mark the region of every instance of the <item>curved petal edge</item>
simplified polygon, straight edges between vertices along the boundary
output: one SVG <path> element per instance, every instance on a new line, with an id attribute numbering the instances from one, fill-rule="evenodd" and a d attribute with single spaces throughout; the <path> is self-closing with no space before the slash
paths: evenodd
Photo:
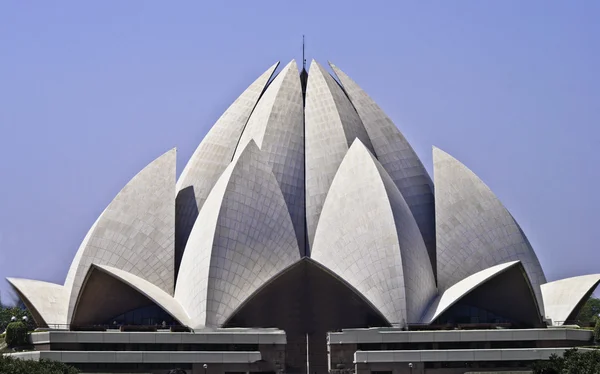
<path id="1" fill-rule="evenodd" d="M 422 323 L 431 324 L 443 313 L 470 292 L 485 282 L 519 263 L 519 261 L 513 261 L 488 268 L 474 274 L 456 283 L 445 291 L 435 299 L 425 315 L 423 316 Z"/>
<path id="2" fill-rule="evenodd" d="M 174 244 L 175 204 L 176 150 L 172 149 L 153 161 L 129 181 L 103 212 L 87 234 L 78 251 L 69 271 L 65 285 L 70 293 L 67 323 L 71 322 L 73 311 L 91 264 L 111 266 L 129 272 L 146 280 L 171 295 L 174 289 Z"/>
<path id="3" fill-rule="evenodd" d="M 279 64 L 278 61 L 261 75 L 235 100 L 210 129 L 189 160 L 177 181 L 176 218 L 177 225 L 176 240 L 177 258 L 181 257 L 189 236 L 197 217 L 211 190 L 222 173 L 232 160 L 242 133 L 253 111 Z"/>
<path id="4" fill-rule="evenodd" d="M 41 327 L 65 327 L 67 323 L 68 292 L 64 286 L 52 283 L 28 279 L 12 278 L 7 278 L 7 280 L 14 289 L 19 297 L 31 312 L 36 324 Z"/>
<path id="5" fill-rule="evenodd" d="M 567 322 L 573 321 L 577 316 L 583 304 L 594 291 L 600 282 L 600 274 L 591 274 L 563 279 L 551 282 L 541 285 L 541 289 L 544 300 L 546 314 L 546 318 L 550 319 L 554 325 L 561 325 Z"/>
<path id="6" fill-rule="evenodd" d="M 309 244 L 312 245 L 316 229 L 326 196 L 339 166 L 356 137 L 372 152 L 372 145 L 367 133 L 356 111 L 340 86 L 323 67 L 313 60 L 310 66 L 306 91 L 305 122 L 305 135 L 306 173 L 305 182 L 306 204 L 306 222 Z"/>
<path id="7" fill-rule="evenodd" d="M 71 328 L 110 324 L 120 317 L 129 312 L 154 305 L 158 307 L 172 317 L 162 316 L 167 321 L 187 325 L 187 316 L 181 307 L 174 301 L 173 297 L 154 285 L 131 273 L 110 266 L 91 264 L 75 304 L 70 324 Z M 160 320 L 154 322 L 160 323 Z"/>
<path id="8" fill-rule="evenodd" d="M 180 304 L 176 301 L 174 297 L 159 288 L 151 283 L 135 275 L 111 266 L 101 265 L 96 265 L 97 268 L 102 271 L 121 281 L 142 294 L 152 301 L 158 306 L 168 313 L 181 324 L 185 326 L 189 325 L 189 318 L 187 314 Z"/>
<path id="9" fill-rule="evenodd" d="M 494 266 L 474 274 L 450 287 L 434 301 L 421 322 L 429 324 L 438 324 L 462 322 L 467 323 L 478 323 L 480 313 L 492 314 L 498 322 L 508 323 L 517 328 L 541 327 L 545 326 L 535 294 L 526 272 L 520 261 L 514 261 Z M 516 309 L 514 305 L 520 306 Z"/>
<path id="10" fill-rule="evenodd" d="M 304 162 L 304 112 L 301 83 L 296 63 L 293 59 L 277 76 L 269 85 L 251 115 L 240 139 L 234 160 L 243 152 L 250 140 L 254 140 L 263 154 L 278 182 L 293 221 L 300 248 L 304 256 L 305 243 Z"/>
<path id="11" fill-rule="evenodd" d="M 293 225 L 282 193 L 276 179 L 256 143 L 252 139 L 236 162 L 231 163 L 218 180 L 203 206 L 187 244 L 177 282 L 175 297 L 185 309 L 190 317 L 193 328 L 205 326 L 219 326 L 256 290 L 273 276 L 300 259 L 300 253 Z"/>
<path id="12" fill-rule="evenodd" d="M 421 161 L 408 141 L 382 109 L 352 79 L 334 64 L 329 63 L 357 112 L 368 134 L 373 146 L 374 153 L 383 167 L 388 173 L 404 197 L 416 221 L 423 236 L 434 271 L 436 270 L 435 225 L 435 206 L 432 181 Z"/>
<path id="13" fill-rule="evenodd" d="M 393 325 L 418 322 L 436 292 L 434 276 L 423 239 L 407 204 L 388 174 L 360 140 L 356 139 L 339 167 L 325 201 L 315 236 L 311 258 L 323 265 L 349 283 L 373 304 Z"/>
<path id="14" fill-rule="evenodd" d="M 433 151 L 435 186 L 436 234 L 437 245 L 438 287 L 442 293 L 461 280 L 480 271 L 493 266 L 512 261 L 520 261 L 525 269 L 533 287 L 541 315 L 544 315 L 543 302 L 540 285 L 546 283 L 546 279 L 538 259 L 528 240 L 512 216 L 486 184 L 464 165 L 447 153 L 435 147 Z"/>

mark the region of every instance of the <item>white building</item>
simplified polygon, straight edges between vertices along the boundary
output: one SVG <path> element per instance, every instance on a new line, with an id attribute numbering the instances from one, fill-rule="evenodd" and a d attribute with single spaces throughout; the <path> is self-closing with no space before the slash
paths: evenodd
<path id="1" fill-rule="evenodd" d="M 544 329 L 575 319 L 578 309 L 600 282 L 600 275 L 590 275 L 548 283 L 535 253 L 519 225 L 492 192 L 472 171 L 444 151 L 434 147 L 434 181 L 408 142 L 395 125 L 359 86 L 337 67 L 330 65 L 337 79 L 313 60 L 307 73 L 292 61 L 276 74 L 278 64 L 273 65 L 245 90 L 212 127 L 177 179 L 175 149 L 166 152 L 133 177 L 98 218 L 85 237 L 62 285 L 31 280 L 8 278 L 32 313 L 38 326 L 52 330 L 32 337 L 37 351 L 18 355 L 27 359 L 52 358 L 76 364 L 88 371 L 127 370 L 146 372 L 180 364 L 193 372 L 248 371 L 326 372 L 333 369 L 328 354 L 327 336 L 349 342 L 342 355 L 345 367 L 395 360 L 415 362 L 413 369 L 425 372 L 462 355 L 431 346 L 432 353 L 403 353 L 359 352 L 358 345 L 370 343 L 372 331 L 332 333 L 338 330 L 393 326 L 399 344 L 414 331 L 397 331 L 439 327 Z M 252 347 L 232 348 L 248 337 L 246 331 L 227 328 L 280 328 L 273 343 L 271 330 L 252 330 Z M 558 341 L 587 343 L 592 336 L 576 332 Z M 150 326 L 164 324 L 179 332 L 158 332 Z M 466 333 L 459 336 L 474 342 L 486 335 Z M 527 359 L 544 359 L 547 355 L 538 350 Z M 530 330 L 530 336 L 540 336 L 554 331 Z M 438 336 L 449 336 L 447 332 L 432 332 L 432 345 Z M 434 355 L 434 366 L 421 364 Z M 216 349 L 209 341 L 223 338 Z"/>

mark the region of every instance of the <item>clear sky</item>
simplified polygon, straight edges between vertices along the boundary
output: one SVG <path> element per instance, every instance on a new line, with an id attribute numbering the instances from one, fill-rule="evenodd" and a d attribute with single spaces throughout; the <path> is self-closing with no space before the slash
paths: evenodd
<path id="1" fill-rule="evenodd" d="M 436 145 L 463 161 L 491 187 L 520 223 L 538 254 L 549 280 L 600 271 L 599 225 L 600 137 L 600 2 L 596 1 L 294 1 L 45 1 L 5 0 L 0 2 L 0 279 L 0 289 L 6 298 L 9 288 L 3 277 L 24 277 L 62 283 L 79 244 L 99 214 L 133 175 L 166 150 L 177 146 L 179 173 L 209 128 L 242 90 L 275 61 L 301 60 L 301 35 L 306 34 L 308 60 L 333 61 L 363 87 L 401 128 L 431 172 L 431 145 Z"/>

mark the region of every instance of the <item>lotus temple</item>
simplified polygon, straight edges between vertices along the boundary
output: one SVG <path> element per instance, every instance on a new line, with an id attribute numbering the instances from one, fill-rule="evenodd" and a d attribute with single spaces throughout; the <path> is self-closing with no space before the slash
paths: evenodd
<path id="1" fill-rule="evenodd" d="M 600 273 L 548 282 L 532 246 L 517 222 L 482 180 L 452 155 L 433 147 L 433 179 L 396 125 L 348 75 L 331 63 L 330 70 L 312 60 L 308 70 L 292 61 L 282 69 L 277 62 L 255 80 L 216 121 L 177 178 L 175 148 L 156 158 L 128 182 L 93 224 L 80 245 L 63 284 L 12 278 L 7 279 L 30 311 L 40 329 L 30 336 L 34 350 L 11 354 L 22 359 L 53 359 L 75 365 L 85 373 L 164 373 L 177 367 L 189 374 L 238 373 L 364 373 L 391 374 L 495 372 L 516 371 L 570 348 L 592 345 L 592 332 L 573 325 L 578 312 L 600 282 Z"/>

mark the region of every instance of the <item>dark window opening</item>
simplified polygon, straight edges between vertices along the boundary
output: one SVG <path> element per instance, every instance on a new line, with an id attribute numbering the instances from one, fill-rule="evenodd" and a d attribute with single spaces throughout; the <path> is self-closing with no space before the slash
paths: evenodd
<path id="1" fill-rule="evenodd" d="M 517 324 L 516 322 L 493 313 L 484 309 L 459 303 L 452 307 L 446 312 L 441 315 L 433 324 L 476 324 L 480 323 L 491 324 Z"/>
<path id="2" fill-rule="evenodd" d="M 176 326 L 180 325 L 172 316 L 156 305 L 151 305 L 129 311 L 120 315 L 114 317 L 105 322 L 106 325 L 114 327 L 125 325 L 156 326 L 160 327 L 164 324 L 166 326 Z"/>

